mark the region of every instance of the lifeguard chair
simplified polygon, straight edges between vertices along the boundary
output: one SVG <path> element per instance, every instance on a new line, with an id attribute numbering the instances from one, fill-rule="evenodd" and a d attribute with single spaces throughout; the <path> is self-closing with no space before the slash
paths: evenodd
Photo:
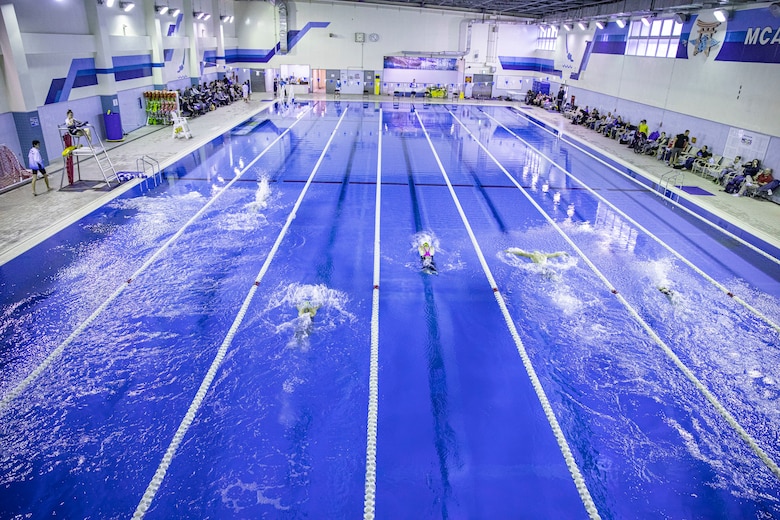
<path id="1" fill-rule="evenodd" d="M 60 125 L 58 129 L 63 146 L 63 156 L 69 184 L 74 184 L 74 162 L 79 181 L 82 181 L 80 167 L 82 157 L 90 157 L 94 158 L 106 185 L 110 187 L 112 182 L 116 181 L 118 186 L 120 182 L 114 166 L 96 129 L 90 124 L 85 123 L 77 128 Z M 63 187 L 65 175 L 62 176 L 60 188 Z M 85 141 L 82 146 L 82 137 Z"/>
<path id="2" fill-rule="evenodd" d="M 186 118 L 180 115 L 178 111 L 172 111 L 171 115 L 173 123 L 172 136 L 175 138 L 187 138 L 185 139 L 193 138 Z"/>

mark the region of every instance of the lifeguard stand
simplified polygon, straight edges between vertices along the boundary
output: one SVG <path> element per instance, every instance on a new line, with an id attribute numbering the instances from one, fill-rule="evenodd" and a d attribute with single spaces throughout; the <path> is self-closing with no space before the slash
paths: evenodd
<path id="1" fill-rule="evenodd" d="M 173 123 L 172 136 L 175 138 L 183 138 L 188 139 L 193 138 L 186 118 L 180 115 L 178 111 L 172 111 L 171 115 Z"/>
<path id="2" fill-rule="evenodd" d="M 100 170 L 106 185 L 110 187 L 112 182 L 120 183 L 115 168 L 108 155 L 97 131 L 91 124 L 85 124 L 72 132 L 67 125 L 57 126 L 63 146 L 63 153 L 67 165 L 68 160 L 75 158 L 76 168 L 78 175 L 78 180 L 81 181 L 80 164 L 82 157 L 93 157 Z M 65 175 L 62 176 L 60 188 L 62 188 Z M 85 130 L 89 131 L 91 138 L 87 137 Z M 70 146 L 66 143 L 70 140 Z M 69 177 L 70 182 L 74 180 Z"/>

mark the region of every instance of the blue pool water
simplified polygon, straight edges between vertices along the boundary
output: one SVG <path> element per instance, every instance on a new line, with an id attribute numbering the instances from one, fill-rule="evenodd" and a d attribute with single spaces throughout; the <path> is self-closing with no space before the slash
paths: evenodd
<path id="1" fill-rule="evenodd" d="M 512 108 L 315 102 L 263 112 L 166 169 L 164 183 L 152 191 L 126 193 L 0 269 L 2 319 L 0 362 L 0 518 L 491 518 L 623 518 L 780 519 L 780 341 L 780 268 L 774 255 L 705 223 L 596 151 L 549 131 Z M 416 240 L 423 235 L 435 246 L 436 275 L 421 272 Z M 511 251 L 565 253 L 537 264 Z"/>

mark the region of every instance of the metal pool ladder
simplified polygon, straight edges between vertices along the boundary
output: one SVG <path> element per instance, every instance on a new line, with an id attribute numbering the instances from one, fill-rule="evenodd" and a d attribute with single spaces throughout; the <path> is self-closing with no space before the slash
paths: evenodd
<path id="1" fill-rule="evenodd" d="M 679 170 L 672 170 L 663 174 L 655 185 L 656 190 L 660 192 L 664 197 L 674 201 L 679 201 L 679 194 L 674 190 L 668 189 L 672 186 L 679 186 L 683 177 L 683 172 Z"/>
<path id="2" fill-rule="evenodd" d="M 147 155 L 143 155 L 137 158 L 136 165 L 137 174 L 139 178 L 143 179 L 146 184 L 148 190 L 148 180 L 152 178 L 155 188 L 158 184 L 158 175 L 160 178 L 160 183 L 162 180 L 162 176 L 159 162 L 155 159 Z"/>

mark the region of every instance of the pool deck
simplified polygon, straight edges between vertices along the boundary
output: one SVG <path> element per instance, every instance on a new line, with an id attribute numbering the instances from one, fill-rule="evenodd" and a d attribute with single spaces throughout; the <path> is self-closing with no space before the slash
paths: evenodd
<path id="1" fill-rule="evenodd" d="M 48 168 L 52 191 L 46 192 L 43 180 L 36 182 L 39 196 L 33 196 L 30 183 L 0 194 L 0 265 L 4 264 L 137 184 L 139 180 L 128 181 L 109 191 L 86 189 L 79 191 L 59 191 L 64 165 L 59 157 Z M 136 161 L 143 155 L 153 158 L 164 168 L 272 104 L 268 95 L 258 94 L 248 103 L 237 102 L 189 121 L 193 139 L 174 139 L 170 126 L 149 126 L 130 132 L 122 142 L 106 143 L 106 150 L 117 172 L 137 170 Z M 747 197 L 734 197 L 721 191 L 722 187 L 691 172 L 683 172 L 683 185 L 702 188 L 713 196 L 691 195 L 681 190 L 674 192 L 679 198 L 699 207 L 770 244 L 780 249 L 780 205 Z M 581 126 L 573 125 L 560 114 L 514 102 L 474 102 L 467 100 L 459 103 L 510 105 L 577 141 L 601 151 L 604 155 L 652 180 L 659 180 L 670 168 L 653 157 L 636 154 L 625 146 Z M 97 180 L 102 176 L 94 160 L 90 158 L 81 162 L 81 179 Z M 370 96 L 369 101 L 393 102 L 392 96 Z M 341 95 L 341 101 L 364 101 L 364 97 Z M 300 96 L 300 100 L 325 99 L 324 95 Z M 448 100 L 433 100 L 432 103 L 448 103 Z M 401 110 L 410 100 L 400 102 Z"/>

